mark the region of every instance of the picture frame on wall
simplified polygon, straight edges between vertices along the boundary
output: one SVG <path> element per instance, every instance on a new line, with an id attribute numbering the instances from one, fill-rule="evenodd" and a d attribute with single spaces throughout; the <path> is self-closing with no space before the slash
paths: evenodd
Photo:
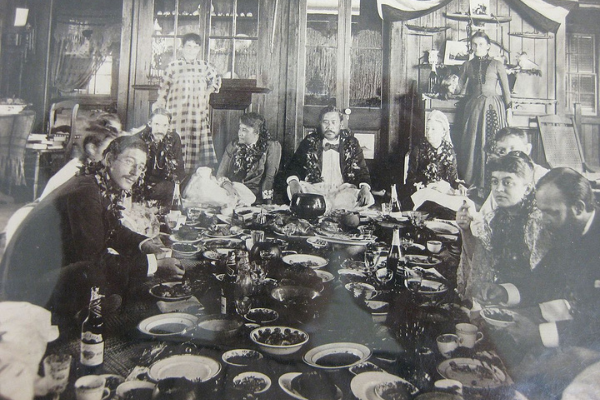
<path id="1" fill-rule="evenodd" d="M 446 65 L 461 65 L 469 59 L 469 50 L 466 41 L 459 41 L 447 40 L 445 44 L 444 63 Z"/>
<path id="2" fill-rule="evenodd" d="M 354 133 L 354 137 L 358 140 L 363 151 L 364 159 L 371 160 L 375 158 L 375 134 L 369 133 Z"/>

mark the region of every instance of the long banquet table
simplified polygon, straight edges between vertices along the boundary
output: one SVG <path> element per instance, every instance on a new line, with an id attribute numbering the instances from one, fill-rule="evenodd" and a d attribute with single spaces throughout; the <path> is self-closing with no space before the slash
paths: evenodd
<path id="1" fill-rule="evenodd" d="M 284 373 L 313 371 L 318 369 L 302 360 L 305 353 L 319 345 L 350 342 L 366 345 L 372 353 L 368 361 L 382 370 L 412 383 L 423 393 L 434 391 L 433 382 L 443 378 L 435 367 L 446 360 L 438 351 L 435 339 L 441 333 L 454 333 L 456 322 L 470 322 L 454 291 L 454 276 L 459 259 L 460 237 L 448 233 L 440 236 L 444 244 L 443 251 L 435 256 L 440 262 L 432 266 L 440 273 L 439 280 L 449 287 L 446 293 L 434 299 L 419 297 L 404 288 L 391 289 L 382 285 L 370 273 L 363 279 L 377 287 L 377 300 L 389 301 L 390 307 L 387 316 L 373 315 L 365 306 L 365 297 L 346 289 L 344 285 L 354 279 L 338 272 L 340 268 L 351 269 L 362 261 L 365 247 L 328 242 L 325 248 L 315 248 L 303 237 L 275 235 L 267 230 L 267 240 L 275 240 L 284 245 L 284 252 L 317 255 L 328 259 L 328 265 L 322 269 L 333 274 L 335 280 L 323 283 L 321 295 L 303 309 L 283 306 L 268 295 L 273 281 L 267 280 L 253 296 L 253 307 L 268 307 L 278 311 L 281 317 L 271 325 L 282 325 L 300 329 L 309 334 L 309 341 L 296 353 L 285 356 L 274 356 L 263 353 L 264 358 L 246 367 L 228 365 L 222 359 L 223 352 L 233 349 L 260 349 L 248 338 L 253 325 L 243 325 L 235 334 L 213 336 L 193 330 L 169 337 L 141 333 L 137 327 L 146 318 L 161 314 L 161 308 L 175 311 L 177 303 L 159 303 L 148 291 L 161 281 L 157 278 L 150 278 L 134 286 L 118 311 L 105 315 L 105 349 L 102 373 L 114 374 L 129 380 L 148 380 L 147 368 L 162 358 L 180 354 L 192 354 L 206 356 L 220 363 L 221 369 L 215 377 L 202 385 L 203 398 L 220 399 L 241 398 L 288 399 L 294 398 L 282 389 L 278 381 Z M 184 310 L 202 319 L 219 313 L 220 274 L 224 272 L 223 262 L 204 258 L 201 250 L 196 257 L 180 259 L 192 284 L 192 293 L 201 305 Z M 511 380 L 490 341 L 485 338 L 472 349 L 458 348 L 452 356 L 480 360 L 501 374 L 499 387 L 492 389 L 469 389 L 467 384 L 464 391 L 465 398 L 515 398 Z M 404 236 L 411 235 L 417 246 L 407 244 L 406 253 L 432 256 L 424 247 L 426 239 L 435 237 L 435 231 L 423 228 L 423 235 L 409 222 L 385 218 L 368 219 L 382 248 L 390 242 L 392 228 L 401 227 Z M 262 372 L 271 379 L 271 387 L 265 393 L 247 396 L 232 388 L 232 379 L 239 373 L 251 370 Z M 324 372 L 324 376 L 338 387 L 344 399 L 357 399 L 355 376 L 346 367 Z M 78 366 L 79 352 L 79 325 L 73 324 L 73 330 L 63 332 L 58 341 L 49 344 L 47 353 L 70 353 Z M 69 385 L 61 397 L 66 400 L 75 398 L 73 384 L 79 371 L 73 367 Z M 373 393 L 373 384 L 369 384 L 368 394 L 360 394 L 357 398 L 374 399 L 381 398 Z M 274 268 L 287 268 L 281 262 Z M 113 390 L 110 397 L 117 398 Z M 189 300 L 181 308 L 190 305 Z"/>

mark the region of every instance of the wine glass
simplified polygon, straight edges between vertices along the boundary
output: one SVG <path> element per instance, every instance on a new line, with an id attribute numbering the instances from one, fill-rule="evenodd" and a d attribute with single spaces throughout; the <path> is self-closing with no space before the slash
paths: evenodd
<path id="1" fill-rule="evenodd" d="M 409 290 L 414 294 L 418 293 L 421 287 L 422 281 L 422 275 L 418 271 L 409 268 L 405 268 L 405 278 L 406 284 Z"/>

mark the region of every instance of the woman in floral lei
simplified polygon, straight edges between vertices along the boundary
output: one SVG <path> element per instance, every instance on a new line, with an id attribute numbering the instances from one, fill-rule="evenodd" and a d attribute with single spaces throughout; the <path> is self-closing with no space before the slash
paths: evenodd
<path id="1" fill-rule="evenodd" d="M 241 182 L 255 195 L 258 202 L 271 203 L 273 196 L 273 181 L 279 167 L 281 155 L 281 146 L 279 142 L 270 140 L 266 127 L 264 117 L 256 113 L 251 112 L 241 116 L 238 132 L 238 138 L 229 143 L 224 152 L 216 177 L 223 180 L 222 187 L 231 195 L 238 196 L 231 182 Z"/>
<path id="2" fill-rule="evenodd" d="M 151 119 L 146 127 L 136 135 L 142 139 L 148 146 L 148 157 L 147 168 L 141 189 L 141 196 L 145 199 L 159 200 L 163 202 L 172 200 L 174 186 L 176 181 L 181 182 L 184 178 L 185 174 L 181 140 L 177 132 L 168 130 L 171 118 L 171 113 L 165 109 L 159 108 L 153 111 Z"/>
<path id="3" fill-rule="evenodd" d="M 449 123 L 447 117 L 441 112 L 437 110 L 433 110 L 429 115 L 427 119 L 425 133 L 424 137 L 419 138 L 417 143 L 413 146 L 409 158 L 409 164 L 407 180 L 409 191 L 414 192 L 420 187 L 442 186 L 451 187 L 455 189 L 459 188 L 456 156 L 449 133 Z"/>

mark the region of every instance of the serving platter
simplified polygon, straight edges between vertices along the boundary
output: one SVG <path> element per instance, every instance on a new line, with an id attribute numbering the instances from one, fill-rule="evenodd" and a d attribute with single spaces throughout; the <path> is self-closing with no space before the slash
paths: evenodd
<path id="1" fill-rule="evenodd" d="M 379 384 L 396 382 L 401 383 L 406 386 L 412 397 L 418 392 L 418 389 L 411 383 L 400 377 L 385 372 L 373 371 L 371 372 L 366 372 L 356 375 L 351 382 L 351 391 L 356 398 L 360 400 L 382 400 L 375 391 L 375 389 Z"/>
<path id="2" fill-rule="evenodd" d="M 336 244 L 356 245 L 360 246 L 364 246 L 371 243 L 375 241 L 375 238 L 371 238 L 367 239 L 363 234 L 350 235 L 342 232 L 330 232 L 320 229 L 318 229 L 315 234 L 320 239 Z"/>
<path id="3" fill-rule="evenodd" d="M 431 257 L 426 255 L 420 255 L 408 254 L 405 256 L 406 262 L 416 265 L 428 267 L 437 265 L 441 263 L 441 260 L 435 257 Z"/>
<path id="4" fill-rule="evenodd" d="M 212 358 L 196 355 L 175 355 L 158 361 L 151 365 L 148 371 L 148 376 L 151 380 L 156 381 L 167 378 L 174 377 L 182 377 L 195 382 L 205 382 L 215 377 L 221 371 L 221 364 Z"/>
<path id="5" fill-rule="evenodd" d="M 172 289 L 178 285 L 183 285 L 182 281 L 175 281 L 173 282 L 163 282 L 156 285 L 149 289 L 149 294 L 159 300 L 166 301 L 176 301 L 189 299 L 192 295 L 190 288 L 189 293 L 182 294 L 174 296 L 168 296 L 160 293 L 161 286 L 167 290 Z"/>
<path id="6" fill-rule="evenodd" d="M 242 240 L 237 238 L 211 238 L 207 239 L 203 239 L 202 242 L 206 247 L 213 248 L 234 248 L 238 247 L 242 244 Z"/>
<path id="7" fill-rule="evenodd" d="M 286 374 L 281 375 L 278 381 L 279 385 L 284 392 L 292 397 L 296 399 L 303 400 L 308 400 L 307 398 L 302 396 L 302 395 L 292 388 L 292 380 L 298 376 L 299 376 L 303 373 L 297 372 L 284 373 Z M 342 392 L 338 386 L 336 386 L 336 391 L 335 400 L 342 400 Z"/>
<path id="8" fill-rule="evenodd" d="M 166 337 L 180 335 L 184 333 L 186 329 L 195 327 L 198 321 L 197 317 L 193 315 L 184 313 L 167 313 L 153 316 L 145 319 L 139 323 L 137 327 L 139 331 L 150 336 L 161 337 Z"/>
<path id="9" fill-rule="evenodd" d="M 480 360 L 468 358 L 456 358 L 446 360 L 439 364 L 437 368 L 438 372 L 446 379 L 453 379 L 462 383 L 464 387 L 475 389 L 489 389 L 499 387 L 507 383 L 507 376 L 500 368 L 486 363 L 485 366 Z"/>
<path id="10" fill-rule="evenodd" d="M 307 254 L 289 254 L 282 258 L 283 262 L 289 265 L 298 264 L 305 264 L 313 269 L 319 269 L 324 267 L 328 264 L 327 260 L 321 257 L 313 255 Z"/>
<path id="11" fill-rule="evenodd" d="M 450 223 L 442 221 L 436 220 L 426 221 L 424 223 L 425 226 L 437 234 L 441 234 L 448 235 L 446 234 L 454 235 L 458 235 L 459 231 L 458 227 Z"/>
<path id="12" fill-rule="evenodd" d="M 191 244 L 198 243 L 202 238 L 199 234 L 198 237 L 194 239 L 188 239 L 182 238 L 176 234 L 171 234 L 170 236 L 169 234 L 169 239 L 175 243 L 182 243 Z"/>
<path id="13" fill-rule="evenodd" d="M 318 346 L 308 351 L 303 358 L 304 362 L 313 367 L 327 370 L 331 370 L 350 367 L 368 360 L 372 353 L 371 349 L 364 345 L 350 342 L 336 342 Z"/>

